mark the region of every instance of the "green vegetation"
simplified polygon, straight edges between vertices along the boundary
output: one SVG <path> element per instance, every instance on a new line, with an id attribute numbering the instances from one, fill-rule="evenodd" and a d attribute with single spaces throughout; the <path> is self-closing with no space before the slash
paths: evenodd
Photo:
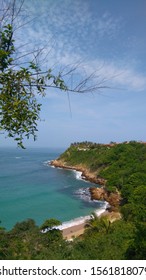
<path id="1" fill-rule="evenodd" d="M 55 88 L 68 94 L 69 91 L 76 93 L 81 93 L 97 91 L 102 88 L 103 88 L 104 80 L 95 75 L 96 71 L 89 75 L 80 76 L 75 82 L 73 82 L 72 75 L 74 74 L 78 76 L 78 63 L 75 63 L 71 66 L 57 65 L 53 71 L 50 66 L 43 67 L 43 62 L 47 62 L 47 53 L 50 53 L 50 46 L 37 48 L 34 43 L 34 48 L 29 45 L 29 38 L 27 44 L 22 43 L 23 37 L 19 43 L 17 30 L 21 28 L 23 34 L 23 26 L 31 21 L 28 12 L 23 8 L 24 0 L 17 1 L 13 0 L 8 1 L 1 1 L 0 18 L 0 131 L 7 134 L 7 136 L 14 139 L 19 147 L 24 148 L 23 141 L 24 143 L 24 138 L 29 138 L 32 136 L 34 140 L 36 140 L 37 130 L 37 125 L 40 118 L 41 104 L 37 98 L 41 96 L 44 97 L 48 89 Z M 27 52 L 26 49 L 26 45 L 27 45 Z"/>
<path id="2" fill-rule="evenodd" d="M 17 223 L 12 230 L 8 232 L 1 228 L 0 231 L 0 259 L 89 259 L 109 259 L 113 260 L 120 259 L 146 259 L 146 170 L 146 144 L 132 141 L 127 143 L 105 145 L 88 143 L 76 143 L 71 145 L 69 149 L 62 154 L 59 159 L 63 160 L 66 164 L 74 166 L 81 165 L 94 172 L 98 176 L 102 176 L 107 180 L 106 184 L 106 188 L 111 190 L 114 186 L 121 194 L 123 199 L 119 209 L 122 214 L 123 219 L 111 223 L 104 217 L 99 219 L 94 214 L 91 220 L 87 221 L 85 232 L 82 236 L 75 238 L 72 242 L 68 242 L 63 239 L 62 234 L 59 230 L 53 229 L 46 233 L 41 233 L 41 229 L 49 226 L 58 225 L 59 221 L 52 219 L 48 220 L 40 227 L 36 226 L 33 220 L 25 221 L 21 223 Z"/>
<path id="3" fill-rule="evenodd" d="M 84 142 L 79 144 L 72 144 L 71 147 L 62 154 L 59 159 L 63 160 L 67 165 L 72 165 L 74 166 L 81 165 L 88 169 L 92 172 L 96 172 L 98 177 L 98 175 L 106 179 L 107 183 L 106 187 L 115 186 L 118 190 L 122 192 L 122 197 L 128 199 L 129 193 L 136 187 L 142 185 L 146 185 L 146 145 L 142 143 L 132 141 L 128 143 L 114 144 L 102 145 L 104 144 L 92 144 Z"/>
<path id="4" fill-rule="evenodd" d="M 18 146 L 24 148 L 23 143 L 23 138 L 33 136 L 34 140 L 36 139 L 37 125 L 38 120 L 40 120 L 39 114 L 41 109 L 41 104 L 37 100 L 36 96 L 38 95 L 45 96 L 45 90 L 48 86 L 48 82 L 51 82 L 53 87 L 59 88 L 61 90 L 66 91 L 67 89 L 63 79 L 61 78 L 61 74 L 53 75 L 51 69 L 45 72 L 43 72 L 35 61 L 35 59 L 27 63 L 27 68 L 21 65 L 17 65 L 15 59 L 16 53 L 14 35 L 14 28 L 12 24 L 2 25 L 1 20 L 0 23 L 0 67 L 0 130 L 4 130 L 8 133 L 8 137 L 12 137 L 17 142 Z"/>
<path id="5" fill-rule="evenodd" d="M 66 247 L 66 242 L 63 240 L 61 232 L 59 230 L 55 230 L 50 231 L 46 234 L 42 234 L 40 228 L 36 225 L 34 221 L 31 219 L 20 223 L 17 223 L 11 231 L 7 232 L 3 230 L 0 231 L 0 259 L 28 259 L 26 260 L 33 259 L 61 259 L 63 255 L 62 253 L 63 249 L 61 249 Z"/>
<path id="6" fill-rule="evenodd" d="M 116 189 L 120 192 L 123 199 L 123 206 L 121 210 L 125 219 L 137 219 L 145 222 L 146 212 L 146 144 L 133 141 L 118 144 L 112 143 L 106 145 L 100 144 L 94 144 L 89 142 L 77 143 L 71 145 L 69 149 L 62 154 L 59 159 L 63 160 L 67 165 L 72 165 L 74 166 L 81 165 L 88 169 L 89 171 L 93 172 L 98 176 L 100 176 L 106 179 L 106 188 L 110 191 Z"/>

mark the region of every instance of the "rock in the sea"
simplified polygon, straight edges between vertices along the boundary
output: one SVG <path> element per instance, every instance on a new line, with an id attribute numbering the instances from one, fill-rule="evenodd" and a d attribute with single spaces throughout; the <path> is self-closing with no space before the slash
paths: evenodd
<path id="1" fill-rule="evenodd" d="M 119 206 L 121 198 L 120 197 L 119 193 L 118 192 L 112 193 L 114 192 L 110 192 L 104 187 L 98 188 L 94 187 L 90 187 L 90 192 L 92 201 L 93 200 L 104 200 L 108 202 L 111 206 L 113 208 L 117 208 Z"/>
<path id="2" fill-rule="evenodd" d="M 56 167 L 59 167 L 67 169 L 74 169 L 77 171 L 83 172 L 82 173 L 82 178 L 86 178 L 84 179 L 87 180 L 93 183 L 95 183 L 101 185 L 101 187 L 99 188 L 94 187 L 90 187 L 89 190 L 91 196 L 91 200 L 104 200 L 108 202 L 112 208 L 113 209 L 117 209 L 121 202 L 121 198 L 119 193 L 117 192 L 111 192 L 107 190 L 105 186 L 106 184 L 106 180 L 95 173 L 90 171 L 86 168 L 80 165 L 72 166 L 67 165 L 65 161 L 58 159 L 60 160 L 55 160 L 51 161 L 50 165 L 52 165 Z"/>

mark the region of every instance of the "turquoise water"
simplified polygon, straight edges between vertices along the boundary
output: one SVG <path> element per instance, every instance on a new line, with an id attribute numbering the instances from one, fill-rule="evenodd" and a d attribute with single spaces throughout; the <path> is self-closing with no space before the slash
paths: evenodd
<path id="1" fill-rule="evenodd" d="M 24 150 L 13 148 L 0 148 L 0 214 L 1 226 L 3 226 L 7 229 L 11 229 L 15 224 L 28 218 L 34 219 L 39 226 L 48 218 L 54 218 L 58 219 L 62 222 L 68 221 L 78 217 L 90 214 L 93 210 L 101 207 L 102 203 L 87 201 L 77 194 L 79 189 L 85 189 L 92 185 L 92 184 L 76 178 L 76 173 L 70 170 L 66 170 L 53 168 L 47 164 L 47 162 L 58 157 L 63 151 L 62 149 L 35 148 Z"/>

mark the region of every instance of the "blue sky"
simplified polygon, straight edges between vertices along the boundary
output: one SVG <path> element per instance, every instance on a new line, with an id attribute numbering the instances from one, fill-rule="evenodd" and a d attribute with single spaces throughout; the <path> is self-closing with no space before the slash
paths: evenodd
<path id="1" fill-rule="evenodd" d="M 27 48 L 35 49 L 39 46 L 46 46 L 45 51 L 48 55 L 42 66 L 46 69 L 51 67 L 57 70 L 61 67 L 71 64 L 81 62 L 81 64 L 78 70 L 78 75 L 82 75 L 85 71 L 87 75 L 96 70 L 99 76 L 99 80 L 106 79 L 106 85 L 111 88 L 98 91 L 100 92 L 81 94 L 69 93 L 71 108 L 71 113 L 67 94 L 53 89 L 47 90 L 46 95 L 41 101 L 42 103 L 41 121 L 38 126 L 38 137 L 35 143 L 30 139 L 25 142 L 26 147 L 32 146 L 59 147 L 68 147 L 72 142 L 81 141 L 90 141 L 102 143 L 113 141 L 121 142 L 127 140 L 139 140 L 146 141 L 146 62 L 146 0 L 46 0 L 25 0 L 25 7 L 28 14 L 35 19 L 17 33 L 17 40 L 28 43 Z M 13 141 L 1 135 L 1 146 L 17 146 Z"/>

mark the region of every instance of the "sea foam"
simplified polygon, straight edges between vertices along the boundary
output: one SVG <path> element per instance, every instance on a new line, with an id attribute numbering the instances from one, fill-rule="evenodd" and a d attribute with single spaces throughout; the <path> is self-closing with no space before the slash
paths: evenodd
<path id="1" fill-rule="evenodd" d="M 91 215 L 83 216 L 76 218 L 66 222 L 63 222 L 62 225 L 61 225 L 57 227 L 54 228 L 62 230 L 73 226 L 79 225 L 83 223 L 87 220 L 91 219 L 92 213 Z M 99 209 L 95 210 L 94 212 L 98 217 L 106 211 L 108 204 L 106 201 L 103 206 Z"/>
<path id="2" fill-rule="evenodd" d="M 42 233 L 45 233 L 51 230 L 52 229 L 57 229 L 62 230 L 75 226 L 85 223 L 85 221 L 91 219 L 92 213 L 91 215 L 83 216 L 81 216 L 77 218 L 67 221 L 63 222 L 62 224 L 58 226 L 54 226 L 54 227 L 50 229 L 51 228 L 47 228 L 44 230 L 42 230 Z M 105 212 L 109 204 L 105 201 L 103 204 L 103 206 L 99 208 L 94 211 L 93 212 L 98 216 L 99 216 Z M 89 196 L 89 190 L 87 189 L 79 189 L 75 194 L 80 196 L 83 198 L 82 196 L 86 196 L 86 199 L 88 196 L 88 200 L 92 201 L 91 200 Z M 81 171 L 77 171 L 72 169 L 65 169 L 74 172 L 75 176 L 77 180 L 81 180 L 85 181 L 82 176 L 82 172 Z M 48 161 L 44 164 L 48 164 L 52 161 Z M 91 202 L 100 202 L 95 200 Z M 52 166 L 50 166 L 54 168 L 56 167 Z M 59 167 L 59 169 L 63 169 L 61 168 Z"/>
<path id="3" fill-rule="evenodd" d="M 51 230 L 51 229 L 55 229 L 62 230 L 75 226 L 85 223 L 87 220 L 91 219 L 92 213 L 91 215 L 83 216 L 81 216 L 77 218 L 73 219 L 69 221 L 64 222 L 60 225 L 58 226 L 54 226 L 54 227 L 50 229 L 51 228 L 47 228 L 44 230 L 42 230 L 42 233 L 45 233 Z M 94 212 L 98 217 L 106 211 L 108 204 L 107 202 L 104 202 L 103 206 L 99 209 L 95 210 Z"/>
<path id="4" fill-rule="evenodd" d="M 73 170 L 74 174 L 75 172 L 76 179 L 81 180 L 82 180 L 82 172 Z"/>

